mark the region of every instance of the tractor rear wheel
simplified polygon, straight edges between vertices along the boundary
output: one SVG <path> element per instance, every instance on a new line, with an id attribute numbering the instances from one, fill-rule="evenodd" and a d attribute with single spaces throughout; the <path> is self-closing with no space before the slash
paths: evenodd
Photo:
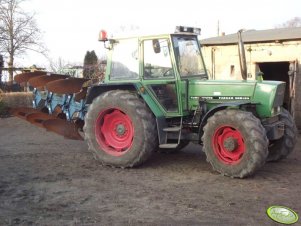
<path id="1" fill-rule="evenodd" d="M 108 165 L 116 167 L 132 167 L 138 165 L 147 160 L 157 146 L 157 140 L 156 123 L 153 115 L 144 102 L 135 94 L 122 90 L 112 90 L 114 91 L 109 91 L 97 97 L 89 107 L 85 120 L 84 133 L 90 150 L 92 150 L 96 158 L 101 161 L 104 165 Z"/>
<path id="2" fill-rule="evenodd" d="M 204 133 L 202 139 L 204 145 L 203 147 L 206 154 L 207 160 L 211 164 L 214 169 L 224 175 L 242 178 L 252 175 L 257 170 L 265 163 L 268 153 L 268 141 L 264 128 L 260 122 L 252 113 L 233 109 L 225 109 L 217 112 L 209 118 L 205 127 L 204 128 Z"/>
<path id="3" fill-rule="evenodd" d="M 285 129 L 284 134 L 284 135 L 281 139 L 277 140 L 271 142 L 269 148 L 269 152 L 268 156 L 267 161 L 278 161 L 287 157 L 293 150 L 295 146 L 297 139 L 297 130 L 296 126 L 292 117 L 288 111 L 282 108 L 282 112 L 280 116 L 280 120 L 284 122 Z"/>

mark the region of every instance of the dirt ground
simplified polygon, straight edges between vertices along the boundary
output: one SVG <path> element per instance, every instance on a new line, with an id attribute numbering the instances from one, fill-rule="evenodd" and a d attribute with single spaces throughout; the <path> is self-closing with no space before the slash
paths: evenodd
<path id="1" fill-rule="evenodd" d="M 278 225 L 266 216 L 266 209 L 272 205 L 283 205 L 291 208 L 301 215 L 301 151 L 301 141 L 300 136 L 294 153 L 284 160 L 278 163 L 268 163 L 253 177 L 246 179 L 233 179 L 222 176 L 212 170 L 199 146 L 191 144 L 182 151 L 176 154 L 165 154 L 155 153 L 149 161 L 140 167 L 133 169 L 119 169 L 102 166 L 95 160 L 83 141 L 70 141 L 16 118 L 11 117 L 0 120 L 0 225 L 177 225 Z"/>

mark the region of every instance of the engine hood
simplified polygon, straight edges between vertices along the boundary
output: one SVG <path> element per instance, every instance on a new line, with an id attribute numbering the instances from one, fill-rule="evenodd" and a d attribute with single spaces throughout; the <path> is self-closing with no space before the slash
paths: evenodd
<path id="1" fill-rule="evenodd" d="M 200 80 L 190 80 L 188 85 L 189 89 L 188 96 L 190 104 L 190 109 L 194 108 L 194 106 L 198 106 L 198 102 L 200 98 L 204 99 L 209 103 L 209 107 L 213 107 L 217 104 L 236 101 L 248 102 L 252 103 L 257 104 L 257 111 L 261 117 L 271 117 L 271 110 L 273 107 L 282 106 L 283 102 L 285 87 L 285 83 L 278 81 L 235 81 L 207 80 L 206 81 Z"/>

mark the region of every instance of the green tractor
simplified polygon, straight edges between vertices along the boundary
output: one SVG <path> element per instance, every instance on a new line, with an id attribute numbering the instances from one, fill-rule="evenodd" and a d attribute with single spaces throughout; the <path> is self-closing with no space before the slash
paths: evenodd
<path id="1" fill-rule="evenodd" d="M 34 87 L 35 96 L 33 109 L 18 108 L 14 110 L 14 114 L 42 127 L 73 139 L 85 139 L 96 158 L 106 165 L 124 168 L 137 166 L 147 160 L 154 151 L 174 152 L 183 148 L 191 142 L 202 145 L 208 161 L 216 171 L 226 176 L 243 178 L 251 175 L 268 161 L 276 161 L 284 158 L 293 151 L 296 141 L 296 127 L 290 113 L 282 107 L 285 88 L 285 83 L 277 81 L 247 81 L 243 42 L 239 33 L 238 41 L 243 81 L 225 81 L 209 80 L 202 56 L 196 28 L 178 27 L 178 31 L 173 34 L 117 39 L 108 39 L 105 32 L 101 30 L 100 37 L 108 51 L 105 79 L 101 83 L 86 85 L 86 80 L 64 77 L 60 75 L 20 74 L 15 81 L 28 82 Z"/>

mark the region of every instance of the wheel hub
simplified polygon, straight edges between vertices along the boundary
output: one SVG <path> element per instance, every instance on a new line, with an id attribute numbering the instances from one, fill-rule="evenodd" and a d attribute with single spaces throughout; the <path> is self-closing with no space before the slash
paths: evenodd
<path id="1" fill-rule="evenodd" d="M 239 163 L 245 151 L 245 145 L 243 137 L 240 131 L 228 125 L 224 125 L 218 128 L 217 128 L 213 135 L 212 144 L 215 153 L 218 158 L 222 163 L 231 165 Z"/>
<path id="2" fill-rule="evenodd" d="M 126 129 L 124 125 L 123 124 L 119 124 L 118 126 L 117 124 L 116 131 L 119 136 L 120 136 L 124 135 L 126 131 Z"/>
<path id="3" fill-rule="evenodd" d="M 238 143 L 237 139 L 236 139 L 232 137 L 229 137 L 225 139 L 223 145 L 226 150 L 230 152 L 232 152 L 237 149 L 238 145 Z"/>
<path id="4" fill-rule="evenodd" d="M 110 108 L 112 109 L 107 109 L 99 113 L 96 122 L 95 129 L 96 139 L 102 150 L 113 156 L 120 156 L 128 152 L 133 143 L 134 135 L 134 129 L 131 118 L 121 110 L 114 108 Z"/>

